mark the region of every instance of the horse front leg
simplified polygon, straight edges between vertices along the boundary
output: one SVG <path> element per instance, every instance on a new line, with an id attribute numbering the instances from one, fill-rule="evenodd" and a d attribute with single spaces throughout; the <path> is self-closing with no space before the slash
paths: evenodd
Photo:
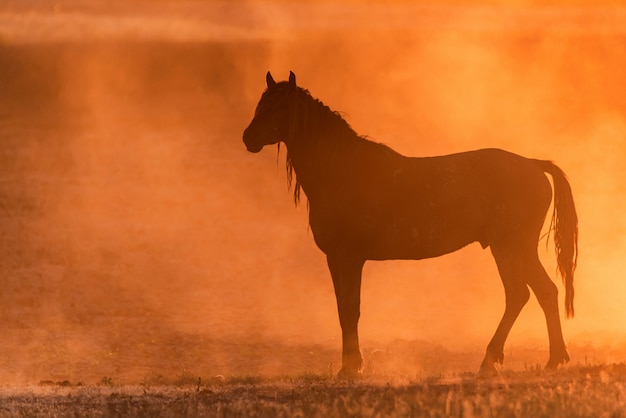
<path id="1" fill-rule="evenodd" d="M 342 367 L 339 373 L 340 376 L 349 376 L 356 375 L 361 371 L 362 359 L 359 347 L 358 330 L 358 322 L 360 315 L 360 297 L 362 270 L 365 260 L 358 260 L 350 257 L 335 255 L 327 255 L 327 261 L 332 278 L 337 302 L 339 318 L 342 331 Z"/>

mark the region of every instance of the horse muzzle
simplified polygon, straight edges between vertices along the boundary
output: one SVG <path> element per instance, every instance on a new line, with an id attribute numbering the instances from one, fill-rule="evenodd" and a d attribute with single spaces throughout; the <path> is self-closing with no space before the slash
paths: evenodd
<path id="1" fill-rule="evenodd" d="M 261 151 L 263 147 L 263 145 L 258 144 L 254 144 L 251 140 L 251 136 L 252 136 L 248 129 L 246 129 L 243 134 L 243 141 L 248 151 L 253 153 L 257 153 Z"/>
<path id="2" fill-rule="evenodd" d="M 246 147 L 247 150 L 252 153 L 257 153 L 261 151 L 263 147 L 263 145 L 261 144 L 256 144 L 252 143 L 248 140 L 247 142 L 246 137 L 244 134 L 244 143 Z"/>
<path id="3" fill-rule="evenodd" d="M 257 153 L 261 151 L 263 147 L 262 145 L 258 145 L 246 144 L 247 151 L 251 152 L 252 153 Z"/>

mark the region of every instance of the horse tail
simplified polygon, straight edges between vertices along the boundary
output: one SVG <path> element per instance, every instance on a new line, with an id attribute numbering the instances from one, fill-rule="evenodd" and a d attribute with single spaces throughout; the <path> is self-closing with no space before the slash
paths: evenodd
<path id="1" fill-rule="evenodd" d="M 566 293 L 565 298 L 565 306 L 566 316 L 569 318 L 574 316 L 574 309 L 573 305 L 574 291 L 573 281 L 578 255 L 578 219 L 570 185 L 565 174 L 560 168 L 550 161 L 538 161 L 543 171 L 552 175 L 554 187 L 554 207 L 548 234 L 553 230 L 554 234 L 555 251 L 557 260 L 557 269 L 563 281 Z"/>

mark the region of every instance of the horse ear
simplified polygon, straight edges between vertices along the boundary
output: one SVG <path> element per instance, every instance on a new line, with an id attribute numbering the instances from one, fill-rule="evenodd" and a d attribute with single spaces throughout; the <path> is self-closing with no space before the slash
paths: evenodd
<path id="1" fill-rule="evenodd" d="M 294 87 L 296 86 L 296 78 L 295 74 L 291 71 L 290 70 L 289 80 L 289 84 Z"/>
<path id="2" fill-rule="evenodd" d="M 269 70 L 266 75 L 266 79 L 267 87 L 272 87 L 276 85 L 276 83 L 273 78 Z"/>

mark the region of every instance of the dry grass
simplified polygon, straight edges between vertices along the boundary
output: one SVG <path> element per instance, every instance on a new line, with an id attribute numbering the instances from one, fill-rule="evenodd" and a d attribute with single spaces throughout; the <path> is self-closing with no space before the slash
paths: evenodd
<path id="1" fill-rule="evenodd" d="M 528 32 L 521 29 L 497 35 L 443 36 L 420 29 L 404 41 L 372 38 L 356 33 L 338 43 L 335 36 L 304 37 L 302 42 L 123 42 L 15 44 L 0 40 L 0 293 L 0 382 L 0 416 L 328 416 L 510 416 L 529 417 L 624 416 L 625 371 L 623 341 L 608 339 L 611 347 L 603 349 L 591 322 L 614 317 L 615 272 L 602 253 L 619 253 L 620 245 L 592 248 L 604 231 L 591 228 L 621 212 L 623 204 L 610 196 L 623 185 L 607 157 L 620 143 L 592 135 L 600 110 L 622 116 L 625 105 L 617 85 L 624 85 L 622 38 L 605 34 L 576 37 Z M 558 159 L 565 167 L 579 168 L 577 189 L 588 230 L 586 259 L 603 268 L 595 275 L 580 275 L 577 300 L 587 304 L 589 339 L 566 336 L 572 360 L 587 363 L 546 374 L 533 366 L 547 359 L 544 336 L 538 349 L 505 348 L 506 366 L 515 370 L 490 379 L 453 372 L 478 367 L 484 347 L 460 353 L 427 343 L 363 344 L 367 376 L 353 381 L 336 380 L 341 347 L 327 336 L 339 334 L 331 284 L 302 216 L 291 210 L 282 172 L 270 168 L 275 155 L 248 156 L 240 136 L 253 111 L 267 70 L 295 69 L 306 85 L 340 110 L 351 110 L 351 122 L 372 136 L 407 141 L 395 143 L 414 155 L 493 145 Z M 458 300 L 441 306 L 429 295 L 453 282 L 461 295 L 483 290 L 476 300 L 503 300 L 496 273 L 443 262 L 448 269 L 412 271 L 406 282 L 425 276 L 413 290 L 416 321 L 427 311 L 430 319 L 410 325 L 416 337 L 428 339 L 427 332 L 453 324 L 452 337 L 462 342 L 461 328 L 485 322 L 474 313 L 492 305 Z M 495 283 L 493 292 L 457 280 L 458 272 Z M 600 187 L 583 185 L 580 178 L 598 179 L 597 166 L 612 180 Z M 457 111 L 477 107 L 466 97 L 480 96 L 487 114 Z M 379 329 L 410 315 L 400 309 L 394 317 L 381 316 Z M 390 113 L 374 123 L 364 123 L 370 108 Z M 612 210 L 599 217 L 589 202 L 598 200 Z M 622 237 L 623 222 L 608 228 L 611 237 Z M 392 294 L 402 294 L 404 278 L 397 277 Z M 491 137 L 494 124 L 502 127 L 497 143 Z M 377 308 L 389 315 L 395 301 Z M 370 304 L 364 309 L 371 321 L 376 312 Z M 588 319 L 593 307 L 607 310 Z M 518 83 L 520 92 L 500 93 Z M 282 338 L 305 333 L 308 340 Z M 592 148 L 591 162 L 579 157 Z M 288 371 L 292 377 L 266 377 Z M 533 78 L 546 72 L 547 80 Z M 570 147 L 572 137 L 582 142 Z M 450 84 L 450 93 L 438 93 Z"/>
<path id="2" fill-rule="evenodd" d="M 596 417 L 601 416 L 614 417 L 626 415 L 626 364 L 596 366 L 574 366 L 552 373 L 538 371 L 506 372 L 496 377 L 486 378 L 472 375 L 404 381 L 380 377 L 365 377 L 355 380 L 339 380 L 328 375 L 303 375 L 296 377 L 265 378 L 249 376 L 203 379 L 194 377 L 175 384 L 128 386 L 118 386 L 111 384 L 68 386 L 67 382 L 43 382 L 38 387 L 22 388 L 5 388 L 0 395 L 0 414 L 4 416 L 136 416 L 297 417 L 373 416 L 390 417 L 423 416 L 434 417 L 452 416 L 467 417 Z"/>

